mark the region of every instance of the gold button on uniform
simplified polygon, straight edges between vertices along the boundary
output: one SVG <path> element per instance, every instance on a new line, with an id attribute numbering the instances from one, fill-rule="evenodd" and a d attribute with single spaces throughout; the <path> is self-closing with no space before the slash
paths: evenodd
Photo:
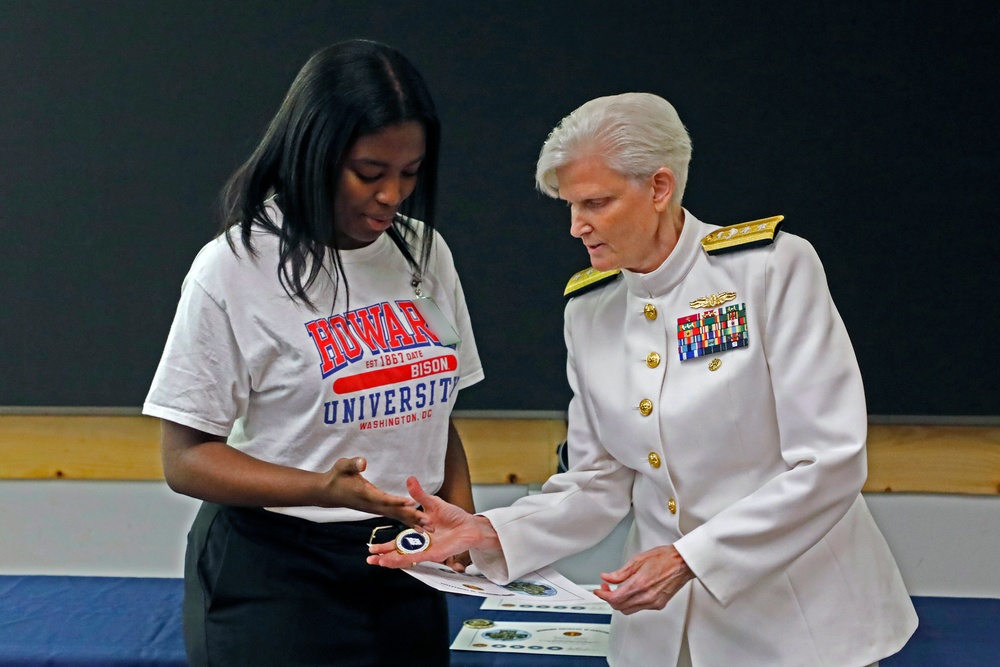
<path id="1" fill-rule="evenodd" d="M 656 352 L 652 352 L 647 355 L 646 359 L 646 363 L 649 368 L 656 368 L 659 364 L 661 359 L 660 355 Z"/>
<path id="2" fill-rule="evenodd" d="M 671 498 L 668 501 L 667 507 L 671 514 L 676 514 L 677 506 L 675 499 Z"/>
<path id="3" fill-rule="evenodd" d="M 643 309 L 643 313 L 648 320 L 655 320 L 657 317 L 657 311 L 656 307 L 652 304 L 646 304 Z"/>
<path id="4" fill-rule="evenodd" d="M 653 408 L 653 404 L 651 400 L 647 399 L 643 399 L 639 404 L 639 409 L 640 413 L 644 416 L 648 416 L 652 412 Z"/>
<path id="5" fill-rule="evenodd" d="M 710 362 L 708 367 L 710 371 L 715 371 L 720 368 L 722 363 L 720 359 L 716 358 Z"/>
<path id="6" fill-rule="evenodd" d="M 649 463 L 652 468 L 657 469 L 661 466 L 661 460 L 658 454 L 654 452 L 650 452 L 647 457 Z"/>

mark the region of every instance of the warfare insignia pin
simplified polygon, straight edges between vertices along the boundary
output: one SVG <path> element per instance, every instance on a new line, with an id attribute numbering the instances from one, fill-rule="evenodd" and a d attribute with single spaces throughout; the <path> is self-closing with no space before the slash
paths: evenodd
<path id="1" fill-rule="evenodd" d="M 735 299 L 737 295 L 735 292 L 720 292 L 720 293 L 704 296 L 689 302 L 690 307 L 695 308 L 714 308 L 724 304 Z"/>

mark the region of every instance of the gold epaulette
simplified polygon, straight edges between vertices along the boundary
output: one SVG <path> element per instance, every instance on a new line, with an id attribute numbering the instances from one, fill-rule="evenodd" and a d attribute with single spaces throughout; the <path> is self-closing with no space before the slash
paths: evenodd
<path id="1" fill-rule="evenodd" d="M 771 244 L 778 233 L 783 217 L 781 215 L 724 227 L 714 231 L 702 239 L 701 243 L 707 254 L 712 255 Z"/>
<path id="2" fill-rule="evenodd" d="M 564 291 L 564 297 L 569 298 L 580 295 L 613 279 L 621 273 L 621 270 L 599 271 L 593 268 L 588 268 L 573 275 L 569 281 Z"/>

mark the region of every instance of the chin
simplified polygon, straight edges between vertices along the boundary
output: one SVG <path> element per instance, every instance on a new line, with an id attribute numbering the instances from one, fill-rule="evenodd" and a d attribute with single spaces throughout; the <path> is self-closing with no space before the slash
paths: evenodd
<path id="1" fill-rule="evenodd" d="M 601 259 L 591 258 L 591 264 L 592 268 L 599 271 L 610 271 L 621 268 L 614 262 L 606 259 Z"/>

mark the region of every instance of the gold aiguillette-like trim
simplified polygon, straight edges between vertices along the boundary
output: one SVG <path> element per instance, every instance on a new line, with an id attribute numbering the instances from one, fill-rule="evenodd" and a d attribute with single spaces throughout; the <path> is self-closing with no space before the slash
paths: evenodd
<path id="1" fill-rule="evenodd" d="M 701 239 L 701 244 L 709 256 L 737 250 L 751 248 L 772 243 L 779 230 L 784 217 L 779 215 L 721 228 L 714 231 Z"/>
<path id="2" fill-rule="evenodd" d="M 606 282 L 620 274 L 620 270 L 601 271 L 591 268 L 587 268 L 573 275 L 569 281 L 564 291 L 564 296 L 569 297 L 574 296 Z"/>

